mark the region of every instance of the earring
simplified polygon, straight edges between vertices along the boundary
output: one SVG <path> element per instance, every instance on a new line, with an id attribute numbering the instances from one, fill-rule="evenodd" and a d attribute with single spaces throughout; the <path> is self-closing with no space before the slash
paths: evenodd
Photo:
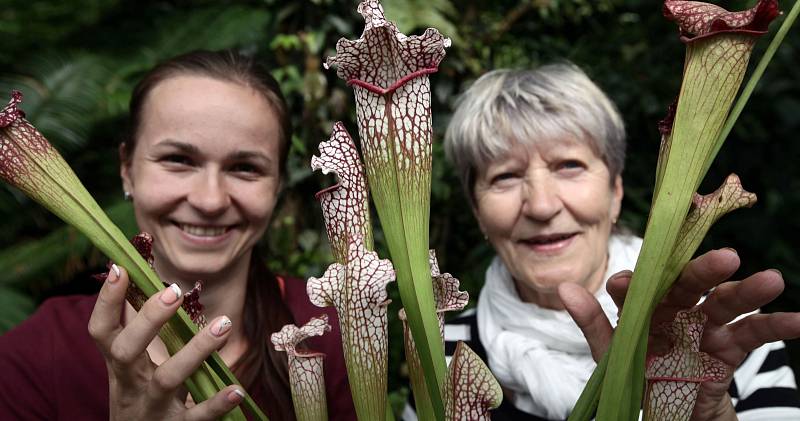
<path id="1" fill-rule="evenodd" d="M 124 190 L 123 195 L 125 201 L 130 201 L 132 198 L 131 193 L 127 191 L 125 191 Z"/>

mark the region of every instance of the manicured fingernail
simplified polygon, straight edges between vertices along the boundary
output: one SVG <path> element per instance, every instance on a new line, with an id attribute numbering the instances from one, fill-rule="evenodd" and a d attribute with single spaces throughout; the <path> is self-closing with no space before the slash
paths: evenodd
<path id="1" fill-rule="evenodd" d="M 773 268 L 771 268 L 767 270 L 774 272 L 781 277 L 782 277 L 782 274 L 780 270 Z"/>
<path id="2" fill-rule="evenodd" d="M 164 304 L 169 305 L 173 304 L 178 300 L 182 293 L 180 287 L 175 283 L 174 283 L 164 290 L 163 290 L 159 298 Z"/>
<path id="3" fill-rule="evenodd" d="M 219 337 L 223 335 L 231 329 L 232 323 L 230 319 L 226 316 L 222 316 L 222 317 L 218 319 L 214 326 L 212 327 L 211 331 L 213 335 Z"/>
<path id="4" fill-rule="evenodd" d="M 237 403 L 244 399 L 244 392 L 238 389 L 235 389 L 227 395 L 227 398 L 229 402 L 233 403 Z"/>
<path id="5" fill-rule="evenodd" d="M 727 250 L 732 252 L 737 255 L 738 255 L 738 252 L 734 249 L 729 247 L 725 247 L 721 249 L 723 250 Z"/>
<path id="6" fill-rule="evenodd" d="M 121 274 L 119 268 L 116 264 L 112 264 L 111 269 L 108 274 L 107 278 L 107 282 L 112 283 L 113 283 L 119 280 Z"/>

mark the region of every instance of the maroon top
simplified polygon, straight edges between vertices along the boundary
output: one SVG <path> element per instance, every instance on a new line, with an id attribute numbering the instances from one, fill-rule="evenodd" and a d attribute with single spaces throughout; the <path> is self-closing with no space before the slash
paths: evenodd
<path id="1" fill-rule="evenodd" d="M 109 415 L 108 390 L 108 377 L 104 360 L 88 332 L 88 322 L 96 300 L 96 296 L 70 296 L 53 298 L 44 302 L 32 317 L 0 337 L 0 420 L 107 420 Z M 300 279 L 284 278 L 284 298 L 298 326 L 306 323 L 310 318 L 324 313 L 328 314 L 332 330 L 322 336 L 306 340 L 309 348 L 326 354 L 325 375 L 329 416 L 331 420 L 356 420 L 355 412 L 347 379 L 337 315 L 333 308 L 319 308 L 310 303 L 305 291 L 305 283 Z"/>

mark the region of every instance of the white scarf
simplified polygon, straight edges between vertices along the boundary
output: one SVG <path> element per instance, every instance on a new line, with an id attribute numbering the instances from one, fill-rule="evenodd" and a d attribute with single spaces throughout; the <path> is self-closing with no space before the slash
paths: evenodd
<path id="1" fill-rule="evenodd" d="M 566 419 L 576 403 L 580 394 L 596 365 L 584 336 L 567 312 L 542 308 L 535 304 L 521 301 L 509 272 L 499 258 L 495 257 L 486 274 L 485 284 L 480 293 L 477 317 L 480 339 L 487 352 L 489 367 L 502 386 L 514 392 L 512 399 L 514 405 L 522 411 L 550 419 Z M 613 274 L 622 270 L 634 268 L 641 244 L 641 239 L 628 236 L 612 236 L 609 241 L 609 259 L 602 285 L 595 295 L 612 324 L 616 324 L 618 310 L 605 289 L 605 281 Z"/>

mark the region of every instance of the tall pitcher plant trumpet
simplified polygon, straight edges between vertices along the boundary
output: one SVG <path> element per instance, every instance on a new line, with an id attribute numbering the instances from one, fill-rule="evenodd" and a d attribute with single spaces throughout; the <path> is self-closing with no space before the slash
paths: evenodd
<path id="1" fill-rule="evenodd" d="M 596 407 L 597 420 L 633 420 L 639 417 L 645 378 L 645 357 L 650 319 L 657 305 L 667 292 L 683 267 L 694 253 L 713 222 L 729 211 L 755 203 L 755 195 L 744 191 L 737 177 L 732 174 L 717 192 L 705 197 L 695 193 L 724 139 L 721 134 L 744 76 L 752 49 L 757 37 L 766 33 L 768 25 L 779 13 L 776 0 L 760 0 L 754 8 L 740 12 L 730 12 L 718 6 L 702 2 L 665 0 L 664 15 L 678 24 L 682 40 L 687 46 L 683 80 L 676 105 L 662 124 L 662 142 L 656 174 L 655 190 L 643 244 L 620 319 L 609 352 L 594 373 L 570 419 L 590 419 Z M 677 420 L 686 419 L 691 415 L 700 382 L 725 377 L 726 368 L 697 351 L 704 321 L 702 317 L 688 313 L 677 315 L 675 326 L 668 331 L 674 346 L 668 355 L 649 359 L 647 374 L 649 381 L 645 415 Z M 658 395 L 669 391 L 685 393 L 681 403 Z"/>
<path id="2" fill-rule="evenodd" d="M 342 39 L 336 45 L 337 55 L 326 60 L 325 67 L 336 66 L 338 76 L 354 88 L 359 132 L 369 186 L 383 229 L 396 274 L 400 294 L 419 354 L 421 365 L 428 375 L 425 379 L 429 393 L 435 397 L 433 404 L 437 418 L 442 419 L 444 411 L 442 400 L 446 368 L 443 346 L 439 331 L 428 259 L 429 214 L 431 175 L 432 141 L 430 74 L 435 72 L 451 41 L 434 29 L 428 29 L 422 36 L 407 36 L 399 32 L 394 23 L 386 20 L 379 1 L 363 1 L 357 9 L 365 17 L 365 27 L 361 38 L 354 41 Z"/>
<path id="3" fill-rule="evenodd" d="M 498 406 L 502 397 L 498 383 L 477 356 L 465 346 L 459 346 L 448 372 L 444 359 L 441 312 L 464 308 L 468 295 L 458 290 L 458 280 L 446 273 L 440 273 L 434 255 L 428 251 L 428 227 L 430 199 L 432 140 L 430 84 L 428 75 L 435 72 L 450 41 L 433 28 L 419 36 L 407 36 L 399 32 L 395 24 L 385 19 L 381 5 L 377 0 L 366 0 L 357 7 L 365 20 L 365 29 L 360 39 L 353 41 L 342 39 L 337 44 L 337 55 L 327 60 L 326 67 L 336 66 L 338 75 L 354 88 L 363 165 L 354 142 L 341 123 L 337 123 L 329 140 L 320 144 L 320 156 L 312 158 L 312 168 L 336 175 L 339 183 L 318 193 L 335 262 L 321 278 L 309 278 L 308 293 L 315 305 L 335 305 L 340 318 L 346 364 L 359 420 L 383 419 L 386 409 L 387 294 L 384 287 L 396 276 L 403 305 L 400 318 L 411 328 L 406 330 L 406 350 L 419 417 L 426 420 L 488 419 L 489 410 Z M 392 260 L 380 260 L 373 250 L 368 200 L 370 191 L 373 197 Z"/>

